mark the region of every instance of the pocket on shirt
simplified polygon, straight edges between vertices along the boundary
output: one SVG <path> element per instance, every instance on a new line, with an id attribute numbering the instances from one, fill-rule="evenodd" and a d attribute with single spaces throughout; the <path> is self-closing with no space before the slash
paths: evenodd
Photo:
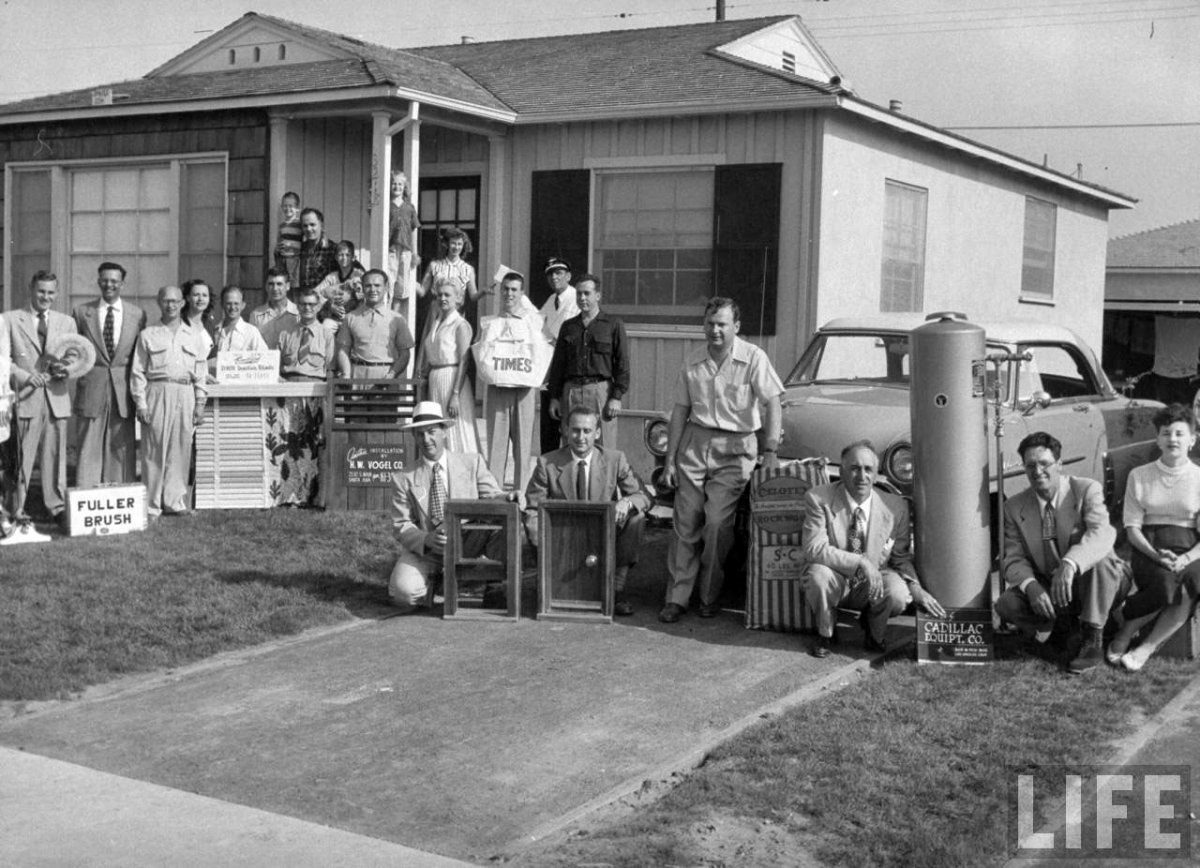
<path id="1" fill-rule="evenodd" d="M 752 410 L 755 400 L 752 388 L 748 384 L 742 385 L 730 384 L 723 387 L 722 394 L 727 406 L 731 412 L 739 416 Z"/>
<path id="2" fill-rule="evenodd" d="M 596 340 L 592 342 L 591 352 L 593 359 L 608 358 L 611 354 L 613 345 L 611 340 Z"/>

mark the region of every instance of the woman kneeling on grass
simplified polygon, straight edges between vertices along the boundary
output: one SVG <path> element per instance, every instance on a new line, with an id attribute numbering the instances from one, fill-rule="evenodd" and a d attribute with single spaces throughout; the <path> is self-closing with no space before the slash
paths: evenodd
<path id="1" fill-rule="evenodd" d="M 1124 526 L 1133 549 L 1132 570 L 1136 592 L 1127 597 L 1123 609 L 1124 623 L 1113 638 L 1106 655 L 1109 662 L 1137 672 L 1163 643 L 1187 620 L 1200 593 L 1200 536 L 1197 532 L 1197 522 L 1200 517 L 1200 468 L 1190 461 L 1189 452 L 1196 440 L 1195 423 L 1191 408 L 1173 403 L 1153 416 L 1161 458 L 1130 471 L 1124 502 Z M 1133 638 L 1152 621 L 1151 629 L 1139 645 L 1130 649 Z"/>

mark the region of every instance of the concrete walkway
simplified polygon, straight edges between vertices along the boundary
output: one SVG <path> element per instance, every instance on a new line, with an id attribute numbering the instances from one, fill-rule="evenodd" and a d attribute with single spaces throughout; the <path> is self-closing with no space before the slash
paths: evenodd
<path id="1" fill-rule="evenodd" d="M 480 863 L 549 834 L 572 816 L 672 767 L 684 769 L 703 760 L 704 748 L 823 685 L 834 685 L 868 666 L 872 658 L 847 643 L 841 654 L 816 661 L 801 636 L 745 631 L 740 612 L 662 626 L 650 608 L 612 625 L 452 622 L 425 615 L 371 622 L 223 656 L 185 670 L 97 692 L 98 699 L 58 704 L 1 722 L 0 783 L 0 864 L 27 865 L 279 865 L 454 864 L 450 858 Z M 894 639 L 902 642 L 912 630 L 896 627 Z"/>
<path id="2" fill-rule="evenodd" d="M 407 868 L 448 868 L 469 864 L 395 844 L 276 814 L 10 749 L 0 747 L 0 864 L 33 868 L 40 866 L 120 866 L 124 868 L 183 868 L 288 866 L 292 868 L 328 868 L 332 866 L 403 866 Z"/>

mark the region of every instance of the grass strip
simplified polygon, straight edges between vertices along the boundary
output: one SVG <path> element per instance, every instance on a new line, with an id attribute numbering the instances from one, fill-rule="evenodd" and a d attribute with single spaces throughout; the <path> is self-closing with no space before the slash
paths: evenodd
<path id="1" fill-rule="evenodd" d="M 187 664 L 223 651 L 245 647 L 355 617 L 377 617 L 387 614 L 386 581 L 395 556 L 388 520 L 379 513 L 327 513 L 291 510 L 201 512 L 184 519 L 161 519 L 144 532 L 110 537 L 86 537 L 4 548 L 0 558 L 0 701 L 61 699 L 122 675 Z"/>
<path id="2" fill-rule="evenodd" d="M 713 751 L 704 765 L 652 803 L 619 812 L 517 857 L 515 865 L 679 866 L 738 865 L 917 866 L 937 868 L 1002 865 L 1007 857 L 1007 790 L 1011 768 L 1099 762 L 1147 716 L 1159 711 L 1197 672 L 1192 662 L 1156 659 L 1136 677 L 1107 667 L 1078 678 L 1066 675 L 1045 659 L 1010 657 L 985 667 L 920 666 L 910 661 L 893 661 L 857 684 L 768 720 Z"/>

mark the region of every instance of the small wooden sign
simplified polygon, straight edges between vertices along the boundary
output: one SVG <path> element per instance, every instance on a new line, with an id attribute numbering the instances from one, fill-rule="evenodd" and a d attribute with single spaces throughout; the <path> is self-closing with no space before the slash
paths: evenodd
<path id="1" fill-rule="evenodd" d="M 984 665 L 994 660 L 994 631 L 992 613 L 987 609 L 962 609 L 947 609 L 947 618 L 938 618 L 927 614 L 919 608 L 916 619 L 917 635 L 917 658 L 919 663 L 934 663 L 964 665 Z"/>
<path id="2" fill-rule="evenodd" d="M 345 448 L 345 485 L 350 486 L 391 486 L 393 474 L 404 470 L 406 450 L 404 446 L 396 445 L 362 445 Z"/>
<path id="3" fill-rule="evenodd" d="M 539 506 L 539 620 L 564 620 L 594 622 L 611 622 L 615 595 L 615 504 L 608 502 L 545 500 Z"/>
<path id="4" fill-rule="evenodd" d="M 90 488 L 71 488 L 67 494 L 68 530 L 70 537 L 93 535 L 114 535 L 146 530 L 148 522 L 146 487 L 140 484 L 113 484 Z"/>
<path id="5" fill-rule="evenodd" d="M 274 384 L 280 381 L 280 350 L 267 350 L 265 351 L 226 351 L 218 352 L 216 378 L 220 384 L 242 384 L 247 383 Z"/>

